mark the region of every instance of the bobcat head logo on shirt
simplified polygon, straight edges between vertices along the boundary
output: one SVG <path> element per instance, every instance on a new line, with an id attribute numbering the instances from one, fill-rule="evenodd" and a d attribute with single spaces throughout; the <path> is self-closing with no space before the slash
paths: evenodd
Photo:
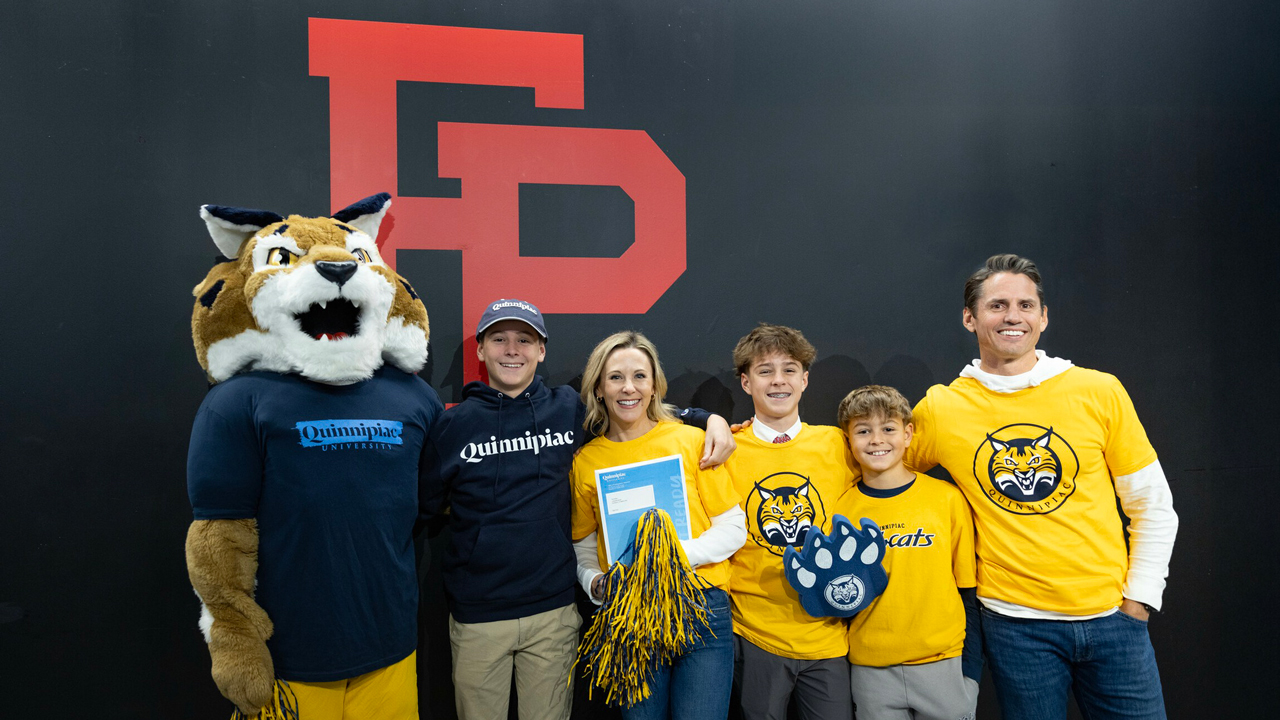
<path id="1" fill-rule="evenodd" d="M 820 495 L 806 477 L 790 472 L 775 473 L 757 482 L 748 499 L 748 515 L 754 518 L 751 534 L 756 543 L 776 555 L 781 556 L 787 547 L 801 547 L 810 528 L 826 521 L 825 512 Z"/>
<path id="2" fill-rule="evenodd" d="M 1049 495 L 1058 483 L 1060 462 L 1049 444 L 1052 434 L 1051 429 L 1035 439 L 1018 439 L 1002 442 L 988 435 L 988 439 L 995 451 L 989 462 L 989 472 L 994 483 L 1006 496 L 1028 500 L 1037 500 Z"/>
<path id="3" fill-rule="evenodd" d="M 974 472 L 987 498 L 1008 512 L 1019 514 L 1044 514 L 1054 511 L 1074 493 L 1078 464 L 1074 451 L 1064 438 L 1052 429 L 1032 424 L 1013 424 L 987 434 L 975 455 Z"/>

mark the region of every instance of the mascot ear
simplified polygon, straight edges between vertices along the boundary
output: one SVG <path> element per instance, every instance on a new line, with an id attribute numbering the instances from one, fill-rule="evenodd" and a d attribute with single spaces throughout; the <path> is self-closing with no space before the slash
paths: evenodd
<path id="1" fill-rule="evenodd" d="M 230 259 L 235 259 L 243 242 L 266 226 L 282 221 L 284 217 L 272 212 L 204 204 L 199 211 L 214 242 L 223 255 Z"/>
<path id="2" fill-rule="evenodd" d="M 379 227 L 385 215 L 391 204 L 391 198 L 390 194 L 383 192 L 361 200 L 339 211 L 332 216 L 335 220 L 353 226 L 376 241 L 378 236 Z"/>

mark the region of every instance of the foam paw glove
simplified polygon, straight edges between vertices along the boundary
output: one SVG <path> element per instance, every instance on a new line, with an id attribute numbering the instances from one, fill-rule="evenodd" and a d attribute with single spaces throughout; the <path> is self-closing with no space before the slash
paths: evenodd
<path id="1" fill-rule="evenodd" d="M 883 534 L 878 525 L 868 518 L 861 518 L 861 529 L 855 527 L 842 515 L 834 515 L 830 537 L 815 527 L 809 529 L 801 551 L 788 547 L 783 557 L 785 577 L 799 595 L 802 607 L 813 617 L 851 617 L 866 607 L 886 589 L 889 580 L 882 564 L 886 549 Z"/>

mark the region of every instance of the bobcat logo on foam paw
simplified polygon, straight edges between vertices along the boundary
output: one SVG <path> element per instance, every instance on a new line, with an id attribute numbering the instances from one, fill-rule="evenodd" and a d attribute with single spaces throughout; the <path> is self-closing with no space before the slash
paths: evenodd
<path id="1" fill-rule="evenodd" d="M 752 541 L 775 555 L 781 556 L 786 548 L 797 548 L 802 546 L 810 529 L 825 523 L 826 517 L 821 495 L 807 477 L 791 472 L 779 472 L 768 476 L 755 483 L 747 501 L 747 512 L 754 520 L 749 529 Z"/>
<path id="2" fill-rule="evenodd" d="M 817 529 L 811 529 L 801 551 L 787 547 L 784 557 L 784 571 L 788 581 L 799 594 L 802 607 L 813 617 L 851 617 L 866 607 L 886 589 L 889 580 L 882 564 L 885 553 L 885 540 L 879 526 L 867 517 L 860 520 L 861 529 L 856 528 L 842 515 L 834 515 L 830 537 Z"/>
<path id="3" fill-rule="evenodd" d="M 1012 424 L 989 433 L 979 447 L 974 459 L 974 473 L 988 499 L 1008 512 L 1026 515 L 1050 513 L 1061 506 L 1075 491 L 1075 478 L 1078 471 L 1078 460 L 1070 444 L 1052 429 L 1032 424 Z"/>

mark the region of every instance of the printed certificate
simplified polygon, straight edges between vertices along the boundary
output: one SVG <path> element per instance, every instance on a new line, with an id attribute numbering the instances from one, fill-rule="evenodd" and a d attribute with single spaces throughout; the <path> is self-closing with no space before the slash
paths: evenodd
<path id="1" fill-rule="evenodd" d="M 679 538 L 685 540 L 692 538 L 689 507 L 681 455 L 672 455 L 642 462 L 596 470 L 595 475 L 602 528 L 599 535 L 604 543 L 607 561 L 611 565 L 620 559 L 629 563 L 631 559 L 629 549 L 634 540 L 637 523 L 641 515 L 650 508 L 660 508 L 671 516 Z"/>

